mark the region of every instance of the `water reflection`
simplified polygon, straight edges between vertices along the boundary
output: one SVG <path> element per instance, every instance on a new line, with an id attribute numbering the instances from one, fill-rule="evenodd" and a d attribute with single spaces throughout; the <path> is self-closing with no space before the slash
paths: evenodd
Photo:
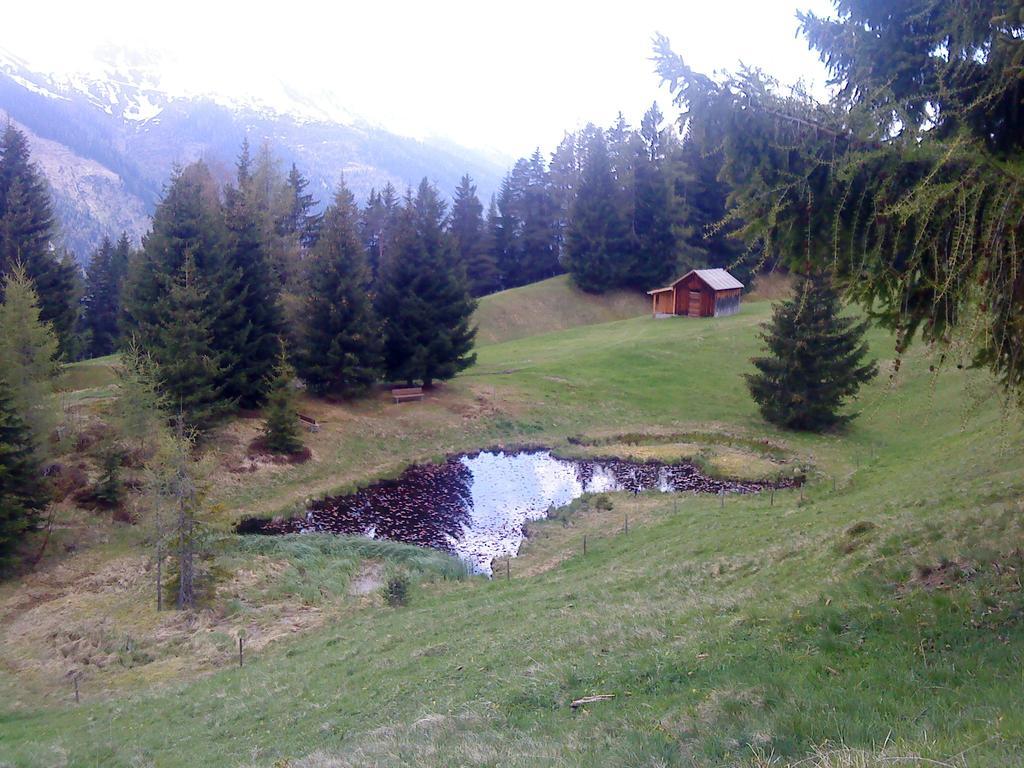
<path id="1" fill-rule="evenodd" d="M 669 465 L 611 460 L 573 460 L 556 457 L 548 451 L 488 451 L 453 457 L 441 464 L 411 466 L 397 480 L 380 482 L 349 495 L 325 498 L 312 504 L 303 518 L 270 521 L 249 519 L 242 522 L 238 532 L 272 534 L 300 532 L 328 532 L 385 538 L 449 551 L 463 558 L 474 572 L 490 574 L 492 559 L 516 555 L 523 541 L 525 522 L 545 518 L 549 509 L 562 507 L 586 493 L 642 490 L 747 493 L 761 490 L 766 484 L 717 480 L 703 475 L 696 466 L 688 463 Z"/>

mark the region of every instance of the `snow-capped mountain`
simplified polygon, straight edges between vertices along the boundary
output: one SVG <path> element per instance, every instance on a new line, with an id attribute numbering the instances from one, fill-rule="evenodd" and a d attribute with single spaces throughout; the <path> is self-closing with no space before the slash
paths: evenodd
<path id="1" fill-rule="evenodd" d="M 263 81 L 259 95 L 213 87 L 200 93 L 193 85 L 174 81 L 162 56 L 107 47 L 72 71 L 53 72 L 0 48 L 0 109 L 28 133 L 35 158 L 51 183 L 66 243 L 83 260 L 104 234 L 116 237 L 124 229 L 138 239 L 148 226 L 148 218 L 173 167 L 202 157 L 223 180 L 229 179 L 244 136 L 256 147 L 266 140 L 284 163 L 295 162 L 311 181 L 311 189 L 326 203 L 341 173 L 358 198 L 389 181 L 402 190 L 427 176 L 449 194 L 464 172 L 473 175 L 483 196 L 496 189 L 506 164 L 491 154 L 467 149 L 445 140 L 421 140 L 395 134 L 350 112 L 337 96 L 327 92 L 307 93 L 281 82 Z"/>

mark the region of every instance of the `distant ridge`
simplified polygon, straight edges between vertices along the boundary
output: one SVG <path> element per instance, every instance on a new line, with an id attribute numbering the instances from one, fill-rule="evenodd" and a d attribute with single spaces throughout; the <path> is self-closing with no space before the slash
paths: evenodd
<path id="1" fill-rule="evenodd" d="M 497 188 L 507 165 L 492 153 L 465 148 L 443 139 L 415 139 L 393 133 L 349 113 L 326 94 L 310 96 L 282 86 L 272 105 L 245 98 L 176 93 L 164 90 L 152 63 L 120 49 L 108 49 L 97 65 L 86 73 L 55 75 L 33 71 L 23 59 L 0 49 L 0 110 L 30 134 L 34 157 L 50 181 L 67 246 L 83 261 L 104 235 L 116 236 L 124 228 L 136 239 L 148 228 L 147 219 L 174 165 L 205 158 L 218 178 L 228 180 L 244 136 L 256 149 L 266 140 L 284 164 L 295 162 L 310 181 L 309 190 L 323 203 L 330 198 L 341 174 L 360 201 L 373 188 L 392 182 L 401 192 L 426 176 L 449 196 L 464 173 L 472 175 L 484 200 Z"/>

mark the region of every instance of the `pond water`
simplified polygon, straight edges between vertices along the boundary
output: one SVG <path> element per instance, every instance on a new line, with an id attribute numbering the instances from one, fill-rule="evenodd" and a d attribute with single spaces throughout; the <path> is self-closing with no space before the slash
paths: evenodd
<path id="1" fill-rule="evenodd" d="M 586 493 L 657 490 L 662 492 L 751 493 L 771 486 L 767 483 L 728 481 L 707 477 L 693 464 L 638 463 L 618 460 L 564 459 L 546 450 L 513 451 L 489 451 L 453 456 L 441 464 L 411 466 L 396 480 L 382 481 L 348 495 L 330 497 L 311 503 L 304 517 L 271 520 L 245 519 L 238 527 L 240 533 L 279 534 L 301 532 L 327 532 L 385 538 L 449 551 L 463 559 L 472 571 L 490 575 L 492 559 L 516 555 L 524 539 L 526 522 L 545 518 L 550 509 L 564 506 Z"/>

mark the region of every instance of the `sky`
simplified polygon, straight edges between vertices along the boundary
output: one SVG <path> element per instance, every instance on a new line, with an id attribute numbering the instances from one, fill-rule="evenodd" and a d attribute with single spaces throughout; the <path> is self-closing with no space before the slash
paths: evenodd
<path id="1" fill-rule="evenodd" d="M 651 37 L 662 32 L 690 65 L 704 72 L 757 65 L 787 83 L 800 79 L 823 94 L 826 71 L 796 32 L 796 9 L 830 13 L 829 0 L 703 0 L 604 2 L 600 0 L 521 0 L 514 2 L 423 0 L 245 3 L 215 0 L 60 2 L 17 3 L 5 9 L 0 45 L 45 71 L 63 73 L 87 69 L 97 47 L 111 45 L 159 55 L 162 81 L 183 92 L 252 96 L 274 103 L 286 87 L 339 104 L 358 117 L 408 136 L 440 136 L 471 147 L 492 149 L 509 158 L 527 154 L 536 146 L 550 152 L 565 132 L 591 122 L 609 125 L 620 109 L 634 125 L 654 99 L 668 114 L 671 97 L 653 72 Z"/>

